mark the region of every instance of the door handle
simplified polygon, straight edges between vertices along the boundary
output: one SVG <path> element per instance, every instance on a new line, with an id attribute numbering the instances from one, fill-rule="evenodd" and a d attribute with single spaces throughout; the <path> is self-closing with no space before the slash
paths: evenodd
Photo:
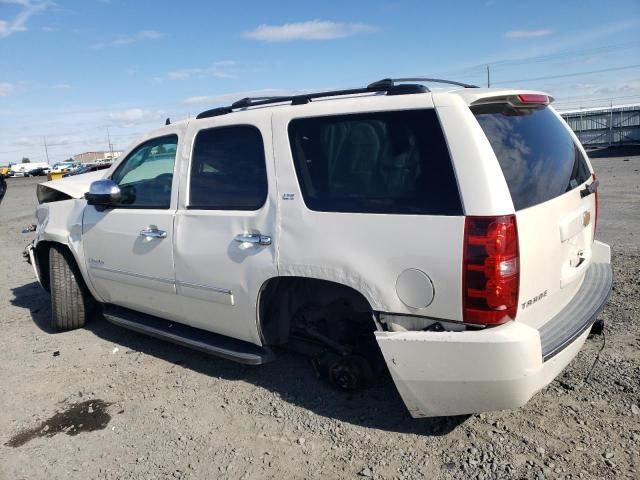
<path id="1" fill-rule="evenodd" d="M 166 238 L 167 236 L 167 232 L 165 231 L 160 230 L 154 227 L 147 227 L 147 228 L 140 231 L 140 236 L 147 238 Z"/>
<path id="2" fill-rule="evenodd" d="M 239 234 L 234 237 L 234 241 L 241 243 L 248 243 L 254 245 L 269 245 L 273 242 L 271 236 L 260 234 L 255 234 L 246 233 L 242 234 Z"/>

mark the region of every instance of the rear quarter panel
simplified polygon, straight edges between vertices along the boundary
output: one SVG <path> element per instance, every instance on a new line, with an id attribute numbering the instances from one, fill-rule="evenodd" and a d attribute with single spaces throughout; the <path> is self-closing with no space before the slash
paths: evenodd
<path id="1" fill-rule="evenodd" d="M 399 215 L 325 212 L 312 211 L 305 205 L 294 167 L 287 129 L 289 121 L 293 118 L 373 111 L 433 108 L 430 95 L 408 95 L 393 97 L 379 97 L 340 102 L 318 102 L 305 106 L 303 115 L 293 107 L 278 109 L 273 116 L 274 154 L 276 161 L 279 224 L 278 269 L 282 276 L 300 276 L 323 279 L 350 286 L 363 294 L 374 310 L 456 320 L 461 320 L 461 277 L 464 216 Z M 412 308 L 402 303 L 396 292 L 396 283 L 401 272 L 409 268 L 419 269 L 430 277 L 435 293 L 432 303 L 424 308 Z"/>

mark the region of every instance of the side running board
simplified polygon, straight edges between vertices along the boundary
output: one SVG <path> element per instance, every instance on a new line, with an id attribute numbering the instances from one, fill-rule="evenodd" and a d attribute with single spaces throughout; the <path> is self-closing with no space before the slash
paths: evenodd
<path id="1" fill-rule="evenodd" d="M 103 309 L 103 315 L 110 322 L 116 325 L 157 338 L 200 351 L 244 364 L 259 365 L 272 361 L 275 357 L 272 351 L 268 348 L 261 347 L 250 343 L 156 317 L 114 305 L 105 305 Z"/>

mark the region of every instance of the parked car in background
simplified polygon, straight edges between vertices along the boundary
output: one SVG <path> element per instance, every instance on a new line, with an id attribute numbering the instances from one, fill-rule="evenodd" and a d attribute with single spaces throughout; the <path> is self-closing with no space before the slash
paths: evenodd
<path id="1" fill-rule="evenodd" d="M 32 162 L 28 163 L 22 163 L 11 165 L 10 176 L 29 176 L 33 170 L 42 169 L 48 170 L 51 166 L 46 162 Z"/>
<path id="2" fill-rule="evenodd" d="M 7 189 L 7 184 L 5 180 L 5 175 L 2 173 L 0 173 L 0 201 L 1 201 L 5 194 Z"/>
<path id="3" fill-rule="evenodd" d="M 63 178 L 87 173 L 106 169 L 110 167 L 112 163 L 98 163 L 100 164 L 83 165 L 73 169 L 63 174 Z"/>
<path id="4" fill-rule="evenodd" d="M 25 170 L 24 176 L 45 176 L 49 173 L 50 169 L 49 167 L 39 167 L 29 170 Z"/>
<path id="5" fill-rule="evenodd" d="M 274 98 L 243 99 L 148 133 L 115 162 L 111 169 L 38 185 L 37 235 L 27 251 L 38 280 L 51 293 L 53 329 L 68 330 L 84 326 L 90 305 L 100 304 L 105 318 L 118 325 L 250 365 L 272 361 L 279 346 L 311 357 L 317 371 L 342 389 L 360 388 L 388 369 L 412 417 L 466 414 L 519 407 L 558 376 L 579 352 L 607 300 L 613 282 L 609 246 L 596 240 L 598 180 L 578 139 L 550 104 L 554 98 L 543 92 L 498 88 L 479 88 L 454 82 L 446 88 L 432 89 L 421 83 L 443 82 L 425 79 L 382 80 L 362 88 Z"/>
<path id="6" fill-rule="evenodd" d="M 72 169 L 78 165 L 77 163 L 73 162 L 58 162 L 51 167 L 50 173 L 59 173 L 66 172 Z"/>

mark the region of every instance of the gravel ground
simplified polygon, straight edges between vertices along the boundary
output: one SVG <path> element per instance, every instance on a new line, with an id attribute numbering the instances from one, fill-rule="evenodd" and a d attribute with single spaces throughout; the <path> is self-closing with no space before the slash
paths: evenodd
<path id="1" fill-rule="evenodd" d="M 599 237 L 612 244 L 614 253 L 615 287 L 603 317 L 607 320 L 606 337 L 591 337 L 577 358 L 558 379 L 519 410 L 451 418 L 411 420 L 390 380 L 363 393 L 345 395 L 315 378 L 307 362 L 291 354 L 281 354 L 276 362 L 262 367 L 247 367 L 205 355 L 117 328 L 95 317 L 85 329 L 56 335 L 49 329 L 49 296 L 35 283 L 31 268 L 21 260 L 21 251 L 32 238 L 19 232 L 33 221 L 35 179 L 9 179 L 7 195 L 0 206 L 0 289 L 0 323 L 2 328 L 0 355 L 0 479 L 55 478 L 75 479 L 186 478 L 640 478 L 640 214 L 640 155 L 593 159 L 601 183 Z"/>

